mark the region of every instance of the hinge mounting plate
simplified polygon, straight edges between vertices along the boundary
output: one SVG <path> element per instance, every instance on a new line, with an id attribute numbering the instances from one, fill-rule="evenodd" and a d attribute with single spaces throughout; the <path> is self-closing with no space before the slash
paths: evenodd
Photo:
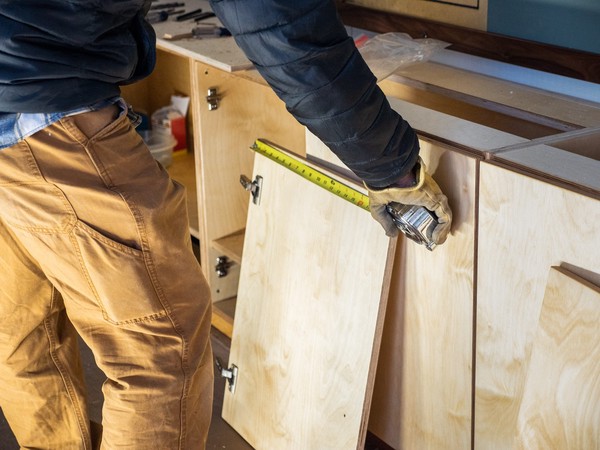
<path id="1" fill-rule="evenodd" d="M 228 390 L 233 394 L 235 391 L 236 384 L 238 373 L 238 368 L 236 365 L 232 364 L 230 368 L 228 369 L 223 366 L 219 357 L 215 357 L 215 364 L 217 368 L 218 373 L 221 377 L 226 379 L 228 384 Z"/>

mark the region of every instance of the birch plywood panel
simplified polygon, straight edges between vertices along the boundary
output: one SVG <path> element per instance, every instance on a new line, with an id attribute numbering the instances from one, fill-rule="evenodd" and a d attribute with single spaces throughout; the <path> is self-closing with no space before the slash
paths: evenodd
<path id="1" fill-rule="evenodd" d="M 203 268 L 210 283 L 214 302 L 237 294 L 237 279 L 234 273 L 223 278 L 217 277 L 213 268 L 215 259 L 222 254 L 210 246 L 213 241 L 237 232 L 245 227 L 249 195 L 240 185 L 239 178 L 241 174 L 250 175 L 252 171 L 253 155 L 248 149 L 258 136 L 277 142 L 285 142 L 289 149 L 298 152 L 304 152 L 304 130 L 286 110 L 284 105 L 268 87 L 196 62 L 193 77 L 194 91 L 205 94 L 209 88 L 216 88 L 221 101 L 217 110 L 209 110 L 205 101 L 197 101 L 192 105 L 200 123 L 200 133 L 195 134 L 196 148 L 200 149 L 196 154 L 198 181 L 201 255 Z M 240 270 L 237 264 L 233 270 Z"/>
<path id="2" fill-rule="evenodd" d="M 597 102 L 588 101 L 521 84 L 501 78 L 500 71 L 509 72 L 514 66 L 500 66 L 486 74 L 476 73 L 477 68 L 473 66 L 473 71 L 430 61 L 425 63 L 412 65 L 395 72 L 405 84 L 407 80 L 426 90 L 440 90 L 448 95 L 453 95 L 478 105 L 515 114 L 521 112 L 520 116 L 526 120 L 537 121 L 565 130 L 582 127 L 596 127 L 600 122 L 600 107 Z M 395 80 L 393 75 L 389 80 Z M 460 55 L 453 52 L 452 55 Z"/>
<path id="3" fill-rule="evenodd" d="M 256 449 L 315 449 L 346 450 L 363 446 L 382 316 L 387 298 L 386 286 L 389 280 L 386 262 L 390 241 L 367 212 L 313 184 L 258 154 L 255 163 L 255 173 L 264 177 L 260 205 L 250 204 L 230 361 L 239 367 L 239 377 L 234 394 L 226 390 L 222 416 Z"/>
<path id="4" fill-rule="evenodd" d="M 392 278 L 374 394 L 370 429 L 396 449 L 465 449 L 470 447 L 471 434 L 472 362 L 473 342 L 473 295 L 475 244 L 475 214 L 478 161 L 433 143 L 421 142 L 421 154 L 429 170 L 448 197 L 454 215 L 452 233 L 443 245 L 430 252 L 410 241 L 404 241 L 398 246 Z"/>
<path id="5" fill-rule="evenodd" d="M 494 158 L 500 161 L 506 162 L 517 169 L 524 169 L 530 172 L 540 174 L 544 177 L 552 180 L 592 194 L 600 191 L 600 160 L 596 160 L 546 145 L 533 145 L 529 147 L 503 152 Z"/>
<path id="6" fill-rule="evenodd" d="M 430 252 L 410 241 L 401 241 L 396 253 L 376 380 L 369 429 L 396 449 L 464 449 L 470 447 L 471 433 L 473 294 L 475 248 L 475 214 L 477 175 L 477 160 L 434 143 L 421 141 L 421 154 L 430 172 L 448 196 L 454 215 L 452 233 L 445 244 Z M 307 153 L 335 164 L 342 164 L 314 135 L 307 133 Z"/>
<path id="7" fill-rule="evenodd" d="M 533 345 L 531 359 L 518 420 L 518 433 L 515 445 L 516 449 L 600 449 L 600 327 L 600 288 L 560 267 L 554 267 L 550 271 L 537 333 Z"/>
<path id="8" fill-rule="evenodd" d="M 532 347 L 539 320 L 549 267 L 566 264 L 594 273 L 600 273 L 600 205 L 599 201 L 487 163 L 482 163 L 480 178 L 477 301 L 477 362 L 475 404 L 475 449 L 511 449 L 517 427 L 518 419 Z"/>
<path id="9" fill-rule="evenodd" d="M 457 25 L 483 30 L 487 30 L 487 0 L 450 0 L 447 4 L 420 0 L 351 0 L 349 3 L 384 11 L 389 11 Z"/>

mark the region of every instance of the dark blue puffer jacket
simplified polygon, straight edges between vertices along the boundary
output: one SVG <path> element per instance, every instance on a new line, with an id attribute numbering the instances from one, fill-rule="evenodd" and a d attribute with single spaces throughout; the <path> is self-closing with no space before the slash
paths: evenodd
<path id="1" fill-rule="evenodd" d="M 213 9 L 235 36 L 238 43 L 295 117 L 323 141 L 361 178 L 374 187 L 388 186 L 415 165 L 419 150 L 416 135 L 409 125 L 391 108 L 339 19 L 332 0 L 212 0 Z M 90 104 L 119 94 L 118 85 L 135 81 L 151 72 L 155 61 L 154 32 L 142 19 L 148 8 L 151 0 L 0 0 L 0 112 L 60 112 Z"/>
<path id="2" fill-rule="evenodd" d="M 338 17 L 333 0 L 211 0 L 212 9 L 235 37 L 238 44 L 282 100 L 286 103 L 288 110 L 336 153 L 344 163 L 369 185 L 379 187 L 390 185 L 414 166 L 418 157 L 419 147 L 415 132 L 390 106 Z"/>
<path id="3" fill-rule="evenodd" d="M 147 75 L 152 71 L 155 61 L 155 38 L 153 30 L 143 19 L 152 0 L 0 0 L 0 112 L 61 112 L 90 104 L 119 94 L 118 85 L 132 82 Z"/>

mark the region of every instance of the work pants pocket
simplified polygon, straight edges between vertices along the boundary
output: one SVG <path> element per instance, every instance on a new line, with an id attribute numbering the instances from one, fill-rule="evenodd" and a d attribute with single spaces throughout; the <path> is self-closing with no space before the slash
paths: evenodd
<path id="1" fill-rule="evenodd" d="M 117 325 L 155 319 L 167 314 L 158 297 L 148 270 L 143 251 L 123 245 L 104 236 L 82 222 L 78 222 L 73 231 L 76 244 L 81 256 L 82 266 L 102 310 L 105 319 Z"/>
<path id="2" fill-rule="evenodd" d="M 144 143 L 130 125 L 126 117 L 122 116 L 104 127 L 89 140 L 69 118 L 50 126 L 18 145 L 5 150 L 13 167 L 6 170 L 12 173 L 5 181 L 0 174 L 2 216 L 14 229 L 28 249 L 42 265 L 55 286 L 77 291 L 79 297 L 98 304 L 107 322 L 121 324 L 152 320 L 167 315 L 167 310 L 160 296 L 161 288 L 155 261 L 172 257 L 165 254 L 165 249 L 188 250 L 183 238 L 173 241 L 172 224 L 186 221 L 184 189 L 170 179 L 167 173 L 153 159 Z"/>

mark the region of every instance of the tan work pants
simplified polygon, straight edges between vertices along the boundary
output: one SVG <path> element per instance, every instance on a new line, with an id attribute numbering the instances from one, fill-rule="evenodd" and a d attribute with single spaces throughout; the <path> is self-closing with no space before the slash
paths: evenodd
<path id="1" fill-rule="evenodd" d="M 211 414 L 213 375 L 210 341 L 210 293 L 191 249 L 184 190 L 155 161 L 125 115 L 105 121 L 106 110 L 65 118 L 8 149 L 0 150 L 0 405 L 21 447 L 60 450 L 92 448 L 81 367 L 77 346 L 76 331 L 93 351 L 97 364 L 107 377 L 104 388 L 102 449 L 204 449 Z"/>

